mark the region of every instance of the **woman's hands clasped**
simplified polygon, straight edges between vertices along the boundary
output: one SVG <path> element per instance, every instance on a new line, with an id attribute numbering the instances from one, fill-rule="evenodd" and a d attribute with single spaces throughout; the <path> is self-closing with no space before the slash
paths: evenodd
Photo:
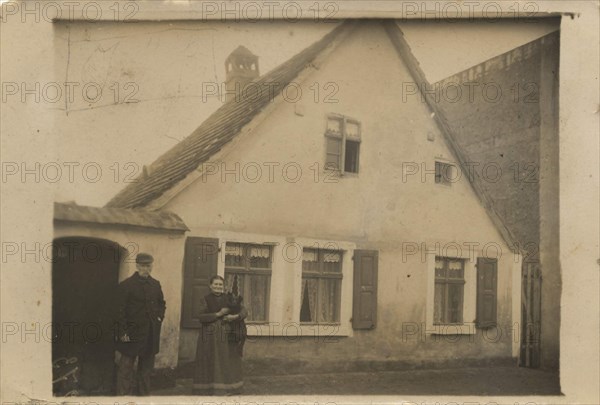
<path id="1" fill-rule="evenodd" d="M 224 322 L 225 321 L 228 322 L 236 320 L 240 318 L 240 316 L 238 315 L 230 315 L 230 309 L 228 308 L 221 308 L 216 314 L 218 318 L 222 318 Z"/>
<path id="2" fill-rule="evenodd" d="M 217 317 L 222 317 L 228 314 L 229 314 L 230 310 L 229 308 L 222 308 L 216 313 Z"/>

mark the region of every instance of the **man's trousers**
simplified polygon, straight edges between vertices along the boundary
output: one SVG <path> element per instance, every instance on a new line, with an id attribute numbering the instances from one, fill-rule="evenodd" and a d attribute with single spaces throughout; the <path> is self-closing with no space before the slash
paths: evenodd
<path id="1" fill-rule="evenodd" d="M 134 369 L 136 356 L 129 356 L 122 354 L 119 363 L 117 375 L 117 395 L 139 395 L 146 396 L 150 394 L 150 377 L 154 366 L 155 354 L 147 353 L 138 356 L 137 370 Z M 137 385 L 137 392 L 135 389 Z"/>

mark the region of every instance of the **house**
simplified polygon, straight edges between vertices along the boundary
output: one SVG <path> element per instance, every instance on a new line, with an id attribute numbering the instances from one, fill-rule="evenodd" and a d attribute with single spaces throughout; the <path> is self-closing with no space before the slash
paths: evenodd
<path id="1" fill-rule="evenodd" d="M 467 176 L 467 158 L 438 107 L 424 94 L 406 97 L 407 83 L 420 89 L 425 79 L 399 28 L 394 22 L 346 22 L 272 71 L 246 84 L 189 136 L 145 169 L 143 175 L 116 195 L 104 208 L 175 213 L 189 230 L 173 255 L 181 255 L 181 261 L 157 276 L 167 288 L 168 319 L 179 328 L 164 336 L 160 365 L 182 364 L 194 359 L 198 327 L 198 302 L 208 291 L 208 279 L 216 273 L 225 276 L 226 288 L 242 294 L 249 312 L 246 360 L 317 369 L 343 367 L 372 362 L 418 365 L 510 360 L 518 356 L 521 257 L 512 234 L 496 211 L 478 173 Z M 236 64 L 242 80 L 255 74 L 244 69 L 258 69 L 258 57 L 244 49 L 244 63 Z"/>

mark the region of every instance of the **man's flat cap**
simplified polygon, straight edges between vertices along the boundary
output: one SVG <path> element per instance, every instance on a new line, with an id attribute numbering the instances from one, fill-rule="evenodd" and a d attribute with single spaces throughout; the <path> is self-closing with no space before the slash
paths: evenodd
<path id="1" fill-rule="evenodd" d="M 154 260 L 152 255 L 151 255 L 147 253 L 138 253 L 136 257 L 136 263 L 140 264 L 149 263 L 153 263 Z"/>

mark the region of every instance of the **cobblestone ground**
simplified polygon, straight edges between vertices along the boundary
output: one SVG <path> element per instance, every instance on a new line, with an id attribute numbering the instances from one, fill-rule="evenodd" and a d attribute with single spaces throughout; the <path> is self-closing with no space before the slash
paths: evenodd
<path id="1" fill-rule="evenodd" d="M 392 371 L 362 372 L 263 376 L 246 376 L 245 381 L 244 395 L 474 395 L 481 396 L 544 395 L 560 395 L 558 372 L 512 367 L 496 367 L 492 368 L 474 368 Z M 191 395 L 192 379 L 179 379 L 175 388 L 153 392 L 153 395 Z"/>

